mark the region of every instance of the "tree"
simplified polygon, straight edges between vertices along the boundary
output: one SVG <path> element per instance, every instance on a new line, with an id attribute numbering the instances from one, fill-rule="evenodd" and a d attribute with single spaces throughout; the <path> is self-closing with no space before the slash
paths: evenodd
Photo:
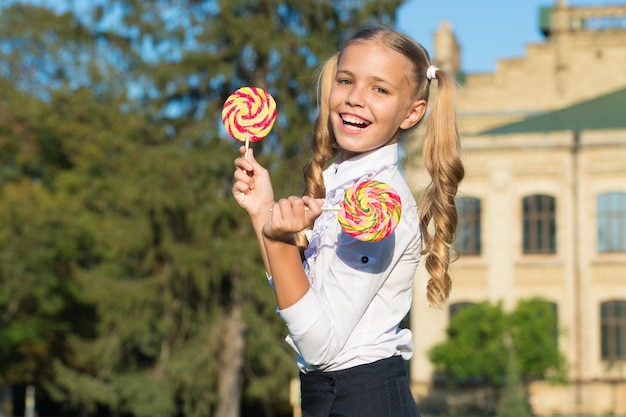
<path id="1" fill-rule="evenodd" d="M 447 340 L 433 347 L 429 353 L 429 357 L 435 366 L 436 371 L 447 381 L 452 384 L 457 384 L 467 382 L 499 385 L 506 370 L 507 355 L 503 339 L 508 324 L 506 315 L 503 310 L 501 303 L 493 304 L 486 301 L 463 308 L 452 318 L 446 332 L 448 336 Z"/>
<path id="2" fill-rule="evenodd" d="M 564 380 L 566 367 L 565 360 L 558 348 L 558 341 L 559 331 L 556 312 L 553 308 L 554 305 L 540 298 L 520 299 L 516 309 L 510 314 L 511 328 L 511 335 L 515 349 L 523 349 L 524 352 L 517 355 L 522 373 L 523 379 L 528 380 L 539 379 Z"/>
<path id="3" fill-rule="evenodd" d="M 564 367 L 564 359 L 558 348 L 558 334 L 556 316 L 550 303 L 538 298 L 520 300 L 515 310 L 508 314 L 504 312 L 501 303 L 493 304 L 486 301 L 466 307 L 453 317 L 447 330 L 447 340 L 433 347 L 429 353 L 430 360 L 434 363 L 436 372 L 450 384 L 459 384 L 469 382 L 501 387 L 507 376 L 512 377 L 510 367 L 514 366 L 525 387 L 531 380 L 553 378 L 562 374 Z"/>
<path id="4" fill-rule="evenodd" d="M 0 296 L 0 385 L 8 392 L 11 384 L 42 384 L 54 378 L 52 363 L 55 358 L 67 358 L 70 352 L 69 334 L 81 335 L 90 333 L 90 320 L 94 317 L 92 308 L 82 303 L 77 283 L 72 279 L 74 265 L 88 262 L 92 241 L 79 216 L 80 208 L 73 199 L 59 199 L 47 186 L 52 178 L 66 163 L 63 153 L 34 132 L 31 121 L 38 120 L 47 109 L 46 105 L 15 88 L 13 83 L 0 79 L 3 97 L 0 103 L 0 216 L 0 284 L 3 290 Z M 10 417 L 11 406 L 4 412 Z"/>
<path id="5" fill-rule="evenodd" d="M 315 92 L 312 86 L 312 73 L 356 28 L 373 23 L 392 25 L 400 0 L 352 2 L 219 0 L 202 1 L 118 0 L 92 2 L 76 10 L 70 0 L 29 5 L 27 1 L 5 1 L 0 16 L 0 82 L 10 86 L 21 100 L 6 100 L 6 114 L 19 114 L 19 121 L 2 137 L 1 200 L 36 192 L 50 202 L 31 206 L 33 218 L 15 216 L 16 228 L 30 223 L 48 226 L 45 243 L 59 250 L 46 255 L 67 265 L 61 270 L 39 264 L 53 283 L 68 285 L 61 302 L 69 323 L 59 331 L 63 355 L 55 355 L 54 369 L 39 381 L 54 398 L 87 414 L 99 408 L 140 416 L 203 415 L 238 416 L 240 403 L 260 406 L 268 417 L 286 410 L 289 378 L 295 375 L 292 352 L 282 341 L 284 328 L 276 316 L 273 294 L 263 279 L 262 264 L 248 220 L 231 199 L 232 165 L 237 143 L 225 137 L 220 127 L 220 107 L 228 95 L 241 85 L 255 85 L 269 90 L 278 102 L 279 117 L 271 136 L 254 145 L 256 154 L 271 171 L 279 195 L 299 193 L 303 183 L 296 173 L 308 157 L 308 140 L 315 111 Z M 21 276 L 13 271 L 28 267 L 28 258 L 11 255 L 12 269 L 7 269 L 2 281 L 16 285 Z M 27 319 L 40 319 L 40 311 L 20 309 Z M 2 224 L 0 232 L 12 240 L 11 223 Z M 12 349 L 24 347 L 25 339 L 13 338 Z M 44 299 L 53 293 L 51 287 L 40 288 Z M 12 353 L 8 357 L 16 364 L 22 360 Z M 5 262 L 10 253 L 2 247 Z"/>
<path id="6" fill-rule="evenodd" d="M 86 330 L 86 320 L 93 316 L 91 310 L 80 304 L 76 284 L 70 278 L 72 264 L 82 262 L 90 256 L 88 249 L 91 240 L 79 221 L 69 221 L 67 214 L 76 208 L 73 202 L 56 199 L 39 183 L 24 181 L 3 187 L 0 209 L 0 245 L 3 249 L 0 255 L 0 281 L 3 290 L 0 296 L 0 383 L 33 383 L 52 379 L 52 371 L 50 364 L 54 358 L 62 358 L 68 355 L 67 335 L 73 331 L 77 336 Z M 63 230 L 66 239 L 58 240 L 59 230 Z"/>

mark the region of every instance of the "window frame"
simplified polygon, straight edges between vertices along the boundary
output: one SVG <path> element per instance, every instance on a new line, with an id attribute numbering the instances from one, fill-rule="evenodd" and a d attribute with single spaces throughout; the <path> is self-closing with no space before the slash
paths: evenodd
<path id="1" fill-rule="evenodd" d="M 480 198 L 468 196 L 457 197 L 455 202 L 457 209 L 458 218 L 454 244 L 455 248 L 464 256 L 480 256 L 482 253 L 482 236 L 481 232 L 482 224 L 482 203 Z"/>
<path id="2" fill-rule="evenodd" d="M 523 254 L 528 255 L 538 254 L 543 255 L 551 255 L 557 253 L 557 248 L 556 237 L 557 233 L 556 226 L 556 197 L 544 194 L 534 194 L 522 198 L 522 234 L 523 236 L 522 249 Z"/>
<path id="3" fill-rule="evenodd" d="M 600 304 L 600 352 L 601 360 L 611 362 L 626 361 L 626 300 L 616 299 L 606 301 Z"/>
<path id="4" fill-rule="evenodd" d="M 597 221 L 597 249 L 598 253 L 622 253 L 626 252 L 626 193 L 615 191 L 600 194 L 596 197 Z"/>

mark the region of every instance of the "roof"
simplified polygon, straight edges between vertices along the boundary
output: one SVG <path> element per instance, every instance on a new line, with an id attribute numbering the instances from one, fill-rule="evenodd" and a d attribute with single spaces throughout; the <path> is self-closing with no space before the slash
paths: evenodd
<path id="1" fill-rule="evenodd" d="M 608 94 L 558 110 L 530 117 L 521 121 L 483 131 L 481 134 L 501 134 L 558 131 L 571 130 L 578 132 L 582 130 L 617 129 L 626 128 L 626 88 Z"/>

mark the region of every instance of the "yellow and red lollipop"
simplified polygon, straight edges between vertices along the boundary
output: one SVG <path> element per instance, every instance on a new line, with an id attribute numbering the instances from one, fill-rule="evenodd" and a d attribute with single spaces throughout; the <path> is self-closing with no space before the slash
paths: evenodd
<path id="1" fill-rule="evenodd" d="M 222 109 L 222 121 L 225 128 L 228 133 L 233 139 L 245 142 L 246 148 L 246 158 L 250 141 L 255 142 L 259 141 L 269 134 L 274 124 L 277 113 L 277 107 L 275 101 L 268 91 L 256 87 L 242 87 L 229 96 L 225 102 Z"/>
<path id="2" fill-rule="evenodd" d="M 358 240 L 376 242 L 386 238 L 394 231 L 400 221 L 401 211 L 401 198 L 389 184 L 376 180 L 368 180 L 355 185 L 346 192 L 344 199 L 340 204 L 341 208 L 338 214 L 338 221 L 345 232 Z"/>

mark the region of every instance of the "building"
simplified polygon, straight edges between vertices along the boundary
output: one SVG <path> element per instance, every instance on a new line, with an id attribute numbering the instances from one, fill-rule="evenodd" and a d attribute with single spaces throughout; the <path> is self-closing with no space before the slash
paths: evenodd
<path id="1" fill-rule="evenodd" d="M 459 93 L 459 116 L 466 172 L 458 197 L 460 220 L 456 243 L 463 255 L 452 267 L 454 285 L 448 308 L 486 300 L 503 301 L 505 308 L 513 308 L 519 299 L 540 296 L 549 301 L 557 312 L 560 330 L 559 347 L 569 364 L 568 385 L 532 384 L 530 401 L 535 414 L 584 413 L 626 414 L 626 5 L 605 7 L 570 7 L 562 0 L 540 11 L 540 24 L 546 41 L 528 45 L 524 57 L 499 61 L 495 73 L 466 75 Z M 453 407 L 451 398 L 433 388 L 433 368 L 426 355 L 429 349 L 444 339 L 450 312 L 433 310 L 425 304 L 425 272 L 421 267 L 417 274 L 411 325 L 415 335 L 416 352 L 411 364 L 411 382 L 419 402 L 429 401 Z M 449 24 L 443 24 L 435 36 L 435 64 L 456 74 L 461 67 L 459 46 Z M 407 178 L 415 178 L 414 189 L 422 188 L 426 179 L 421 167 L 406 165 Z M 462 394 L 455 393 L 454 402 L 464 402 Z"/>

